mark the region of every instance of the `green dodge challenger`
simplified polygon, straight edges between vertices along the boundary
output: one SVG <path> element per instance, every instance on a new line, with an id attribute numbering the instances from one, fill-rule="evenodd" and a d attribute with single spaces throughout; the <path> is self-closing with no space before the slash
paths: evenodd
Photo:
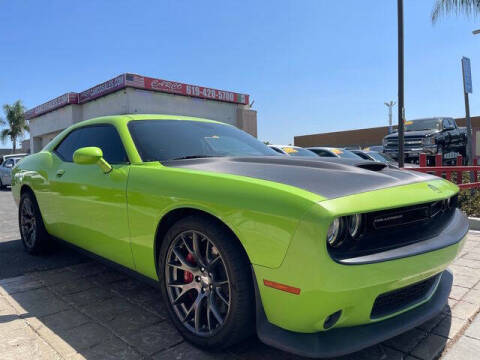
<path id="1" fill-rule="evenodd" d="M 460 251 L 468 230 L 467 218 L 456 208 L 458 187 L 443 179 L 379 163 L 345 159 L 284 157 L 235 127 L 210 120 L 169 115 L 121 115 L 93 119 L 76 124 L 62 132 L 40 152 L 26 157 L 12 171 L 12 193 L 19 207 L 19 226 L 26 251 L 39 254 L 53 238 L 63 240 L 158 282 L 172 321 L 186 339 L 200 347 L 218 349 L 237 343 L 254 332 L 267 344 L 296 354 L 313 357 L 332 357 L 360 350 L 417 326 L 440 313 L 445 306 L 453 278 L 446 268 Z"/>

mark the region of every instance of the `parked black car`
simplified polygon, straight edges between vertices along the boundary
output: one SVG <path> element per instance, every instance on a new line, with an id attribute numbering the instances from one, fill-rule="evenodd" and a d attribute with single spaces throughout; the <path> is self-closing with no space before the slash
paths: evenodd
<path id="1" fill-rule="evenodd" d="M 415 120 L 405 122 L 404 149 L 406 161 L 413 161 L 417 163 L 420 153 L 425 153 L 432 158 L 437 154 L 442 154 L 444 160 L 454 160 L 458 154 L 466 158 L 466 146 L 467 142 L 466 129 L 458 127 L 454 119 L 445 117 L 438 117 L 436 118 L 431 118 Z M 386 136 L 383 140 L 384 152 L 388 154 L 394 159 L 398 159 L 398 133 L 396 132 Z"/>

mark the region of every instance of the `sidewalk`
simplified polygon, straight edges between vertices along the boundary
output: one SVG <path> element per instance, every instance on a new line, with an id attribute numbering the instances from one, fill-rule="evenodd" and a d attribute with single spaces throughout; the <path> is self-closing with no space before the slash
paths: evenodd
<path id="1" fill-rule="evenodd" d="M 253 338 L 225 352 L 207 353 L 199 350 L 186 343 L 169 322 L 158 290 L 96 262 L 88 262 L 53 270 L 36 272 L 0 281 L 0 359 L 168 359 L 193 359 L 197 360 L 216 359 L 272 359 L 279 360 L 299 358 L 268 347 Z M 435 359 L 441 356 L 445 359 L 477 360 L 480 355 L 480 298 L 480 233 L 471 232 L 463 251 L 450 269 L 454 274 L 454 284 L 449 303 L 443 314 L 418 328 L 379 345 L 341 359 Z"/>

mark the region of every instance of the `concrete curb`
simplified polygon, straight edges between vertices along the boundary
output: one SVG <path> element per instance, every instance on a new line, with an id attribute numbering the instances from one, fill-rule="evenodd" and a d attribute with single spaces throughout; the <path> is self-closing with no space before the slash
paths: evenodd
<path id="1" fill-rule="evenodd" d="M 470 217 L 468 218 L 469 222 L 469 226 L 470 230 L 475 230 L 480 231 L 480 218 Z"/>

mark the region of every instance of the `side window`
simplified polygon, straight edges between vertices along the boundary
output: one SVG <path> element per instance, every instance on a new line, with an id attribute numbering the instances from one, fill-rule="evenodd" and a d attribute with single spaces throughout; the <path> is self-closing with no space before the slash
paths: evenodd
<path id="1" fill-rule="evenodd" d="M 368 160 L 370 160 L 370 157 L 367 155 L 363 153 L 359 152 L 358 153 L 356 152 L 354 153 L 363 159 Z"/>
<path id="2" fill-rule="evenodd" d="M 56 147 L 55 151 L 64 161 L 71 162 L 73 161 L 73 153 L 78 149 L 84 147 L 98 147 L 102 150 L 105 160 L 111 164 L 115 164 L 129 162 L 124 148 L 116 129 L 112 126 L 108 125 L 101 125 L 99 126 L 88 126 L 76 129 L 66 136 L 60 144 Z"/>
<path id="3" fill-rule="evenodd" d="M 451 128 L 455 128 L 456 126 L 455 125 L 455 121 L 453 119 L 449 119 L 449 123 Z"/>
<path id="4" fill-rule="evenodd" d="M 271 149 L 272 149 L 278 153 L 283 154 L 284 154 L 281 150 L 275 147 L 271 147 Z"/>
<path id="5" fill-rule="evenodd" d="M 4 165 L 4 167 L 9 168 L 13 168 L 14 164 L 14 160 L 13 159 L 10 159 L 6 160 L 6 161 Z"/>
<path id="6" fill-rule="evenodd" d="M 327 151 L 323 150 L 319 150 L 319 152 L 317 152 L 318 155 L 322 157 L 334 157 L 336 156 L 331 153 Z"/>

